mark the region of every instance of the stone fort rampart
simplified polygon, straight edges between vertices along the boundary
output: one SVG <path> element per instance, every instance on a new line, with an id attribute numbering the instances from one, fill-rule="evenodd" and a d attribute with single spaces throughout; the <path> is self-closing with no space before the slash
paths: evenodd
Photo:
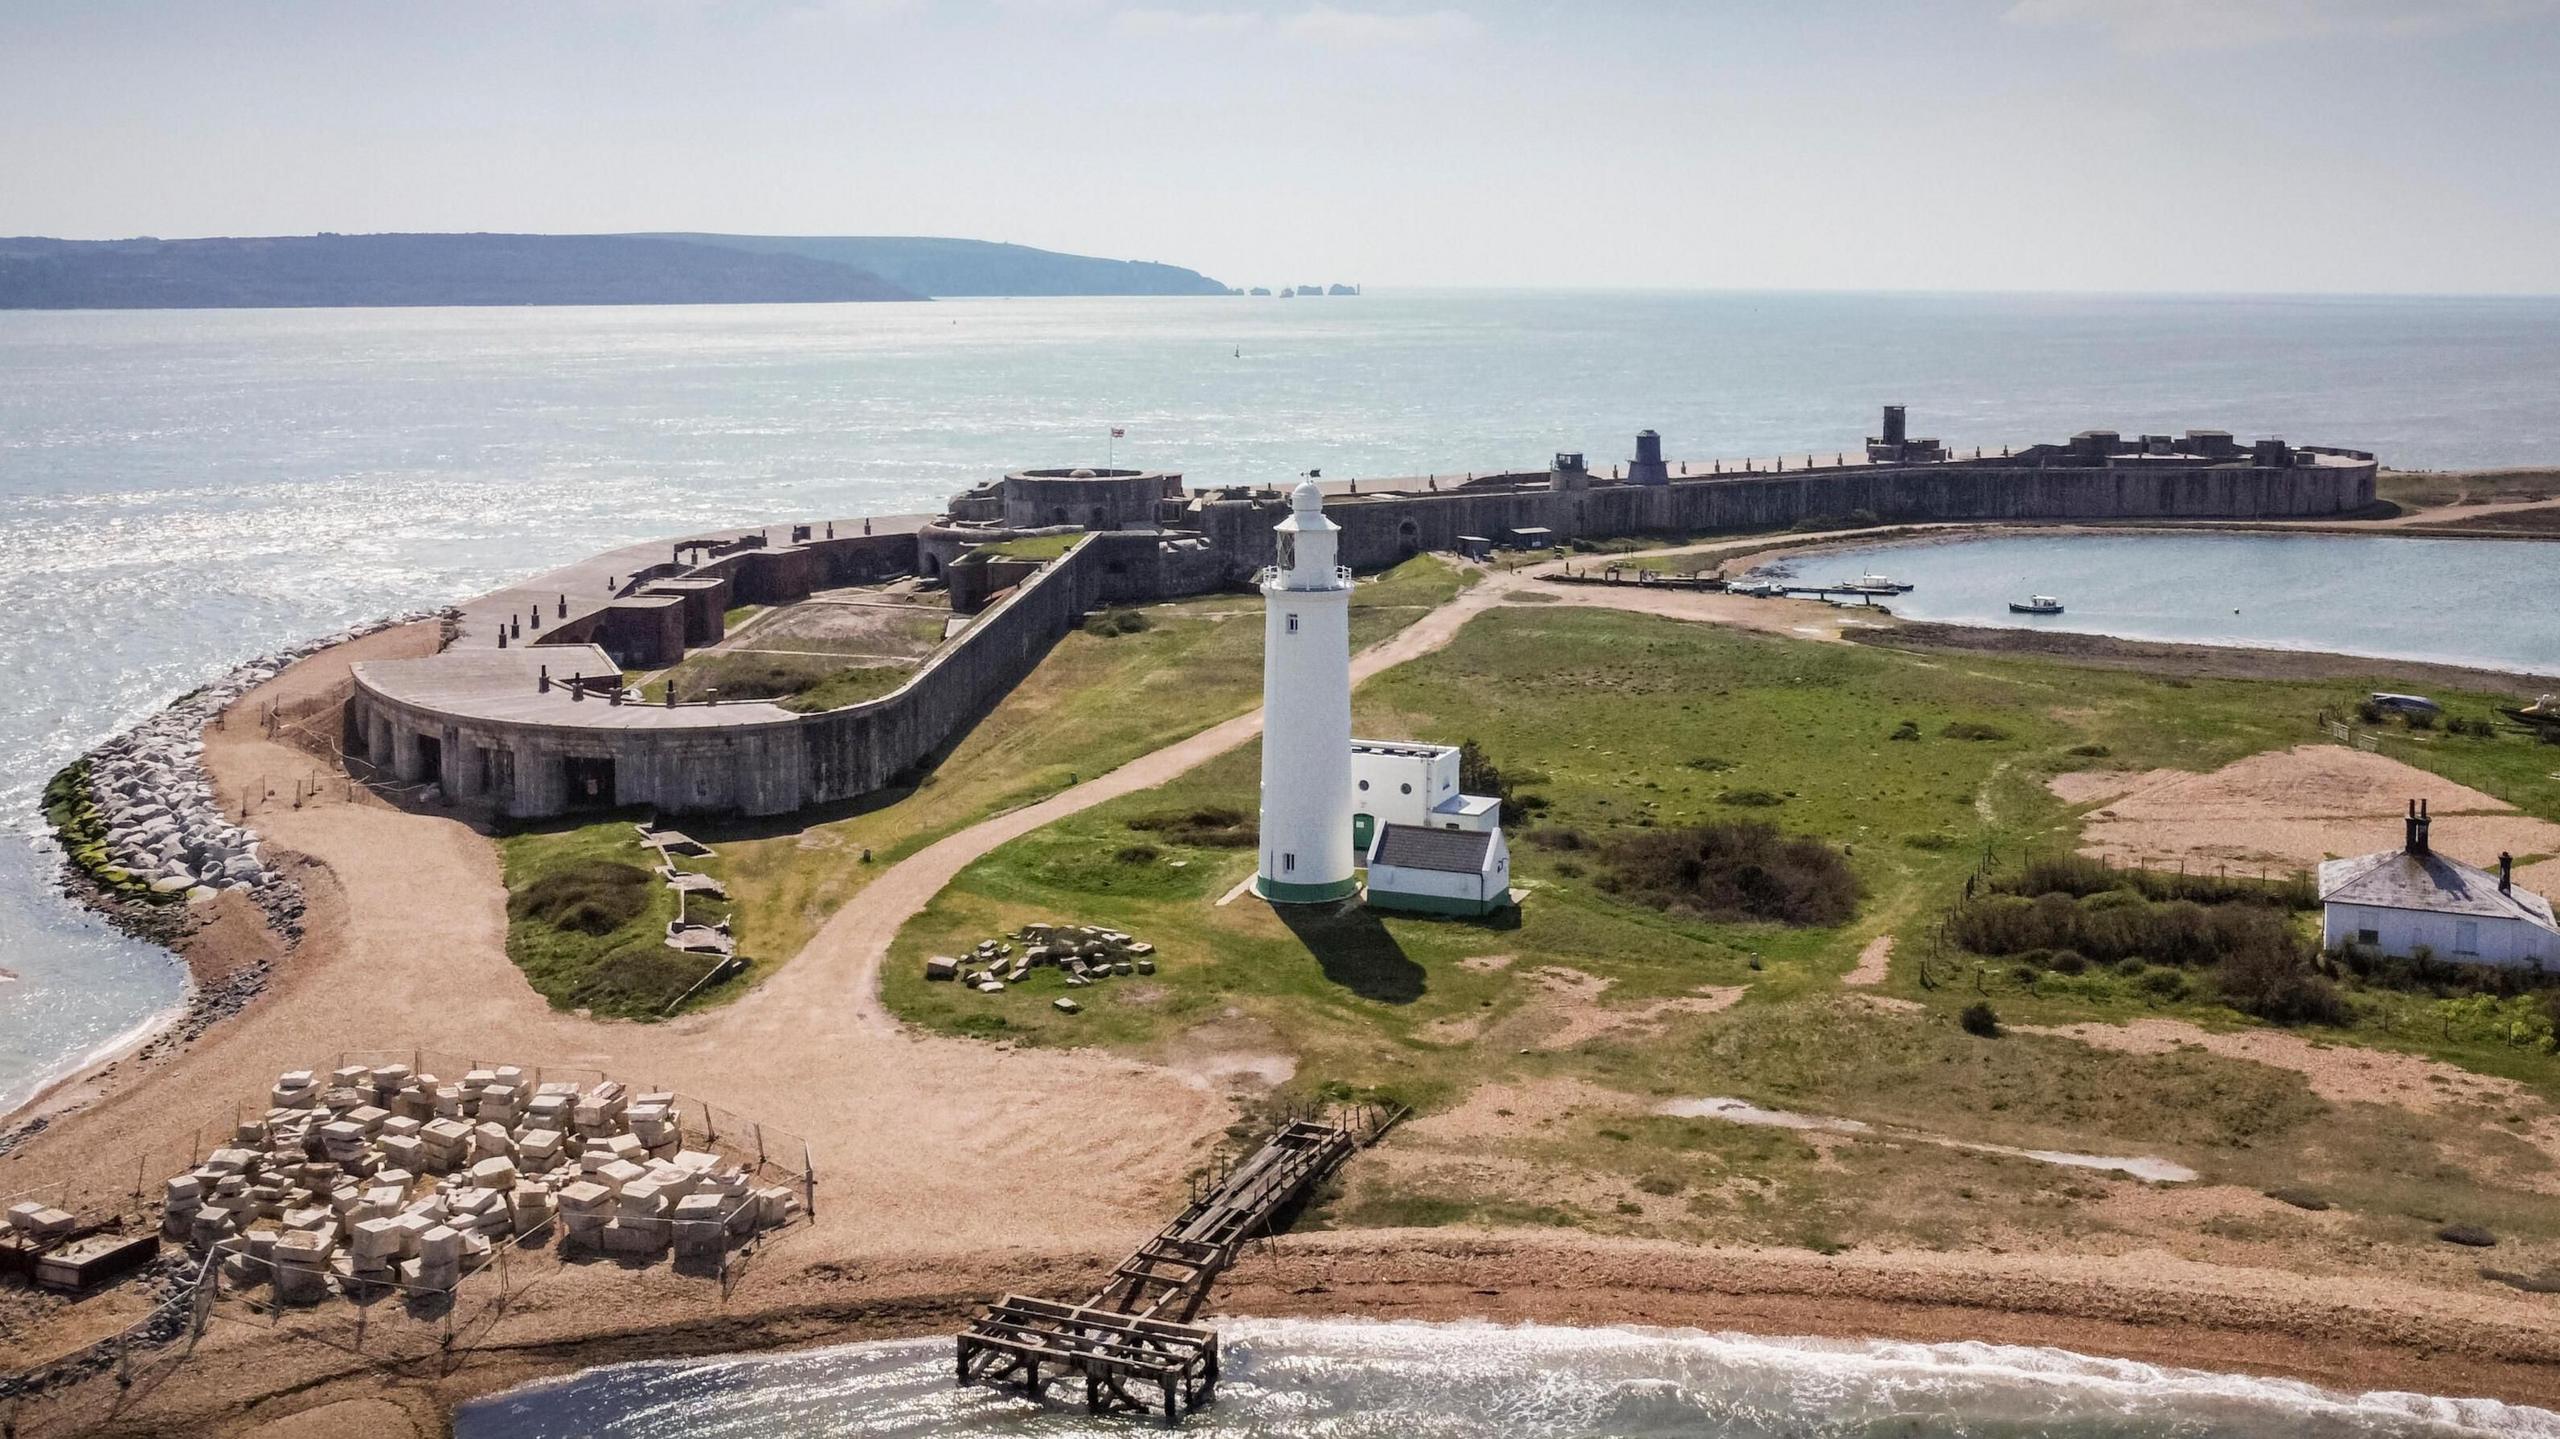
<path id="1" fill-rule="evenodd" d="M 1274 559 L 1273 527 L 1287 504 L 1279 487 L 1188 491 L 1178 475 L 1149 471 L 1023 470 L 956 496 L 946 513 L 893 532 L 836 535 L 833 524 L 683 541 L 610 581 L 608 600 L 536 615 L 532 635 L 500 617 L 492 645 L 476 634 L 431 659 L 359 665 L 345 730 L 348 752 L 406 784 L 438 783 L 446 797 L 526 818 L 588 807 L 647 805 L 666 813 L 776 814 L 876 793 L 944 749 L 1025 676 L 1090 608 L 1213 592 L 1241 582 Z M 2378 466 L 2369 453 L 2264 440 L 2243 447 L 2219 431 L 2128 437 L 2102 430 L 1994 456 L 1953 457 L 1934 440 L 1909 440 L 1897 406 L 1858 457 L 1790 467 L 1671 466 L 1648 431 L 1622 473 L 1599 476 L 1565 453 L 1546 471 L 1332 487 L 1324 509 L 1342 528 L 1342 560 L 1356 569 L 1378 570 L 1421 552 L 1657 535 L 1776 530 L 1807 524 L 2317 518 L 2371 506 Z M 894 693 L 822 713 L 798 714 L 769 703 L 639 703 L 620 688 L 621 669 L 660 667 L 721 638 L 722 613 L 734 604 L 793 604 L 819 590 L 898 575 L 947 579 L 953 611 L 977 616 Z M 1080 537 L 1054 560 L 992 559 L 982 545 L 1067 531 Z M 567 684 L 574 666 L 597 679 Z"/>

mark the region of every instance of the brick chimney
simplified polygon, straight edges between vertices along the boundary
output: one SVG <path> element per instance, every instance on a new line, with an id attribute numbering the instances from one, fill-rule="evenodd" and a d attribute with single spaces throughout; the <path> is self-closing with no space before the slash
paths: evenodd
<path id="1" fill-rule="evenodd" d="M 2410 855 L 2424 856 L 2430 853 L 2429 837 L 2428 833 L 2431 821 L 2428 816 L 2425 799 L 2413 799 L 2409 803 L 2405 824 L 2404 851 Z"/>
<path id="2" fill-rule="evenodd" d="M 2511 853 L 2503 852 L 2499 856 L 2499 889 L 2502 894 L 2512 894 L 2512 872 L 2513 858 Z"/>

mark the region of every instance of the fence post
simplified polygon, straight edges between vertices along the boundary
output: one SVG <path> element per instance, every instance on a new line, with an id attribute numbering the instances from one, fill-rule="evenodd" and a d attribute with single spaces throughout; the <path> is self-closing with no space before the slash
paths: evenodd
<path id="1" fill-rule="evenodd" d="M 811 1219 L 815 1219 L 815 1205 L 814 1198 L 815 1182 L 814 1163 L 807 1146 L 804 1141 L 804 1206 Z"/>

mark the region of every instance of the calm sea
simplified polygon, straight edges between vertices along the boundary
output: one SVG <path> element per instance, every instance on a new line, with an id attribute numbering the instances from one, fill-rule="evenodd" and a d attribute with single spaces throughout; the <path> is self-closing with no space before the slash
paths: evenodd
<path id="1" fill-rule="evenodd" d="M 2560 608 L 2549 593 L 2560 574 L 2560 545 L 2531 541 L 2477 541 L 2303 534 L 2193 533 L 2108 535 L 2024 534 L 1860 548 L 1805 557 L 1786 566 L 1806 583 L 1833 583 L 1875 573 L 1917 587 L 1886 602 L 1897 616 L 1965 624 L 2031 627 L 2163 641 L 2316 650 L 2383 657 L 2424 656 L 2478 667 L 2543 674 L 2560 673 Z M 2007 608 L 2043 593 L 2064 603 L 2061 615 L 2017 615 Z"/>
<path id="2" fill-rule="evenodd" d="M 14 689 L 0 716 L 0 944 L 0 1106 L 177 1001 L 180 979 L 165 955 L 121 939 L 57 900 L 36 802 L 45 777 L 89 746 L 234 662 L 361 619 L 456 598 L 603 546 L 725 521 L 914 511 L 1008 466 L 1099 462 L 1112 424 L 1128 427 L 1116 457 L 1217 482 L 1534 466 L 1558 448 L 1621 460 L 1638 428 L 1658 427 L 1676 458 L 1854 447 L 1887 400 L 1908 403 L 1916 430 L 1963 446 L 2055 438 L 2092 425 L 2139 431 L 2204 426 L 2369 448 L 2404 466 L 2507 466 L 2560 459 L 2560 301 L 1440 293 L 1305 300 L 962 301 L 925 305 L 591 309 L 0 313 L 0 665 Z"/>
<path id="3" fill-rule="evenodd" d="M 1233 1439 L 1653 1439 L 2026 1439 L 2189 1439 L 2244 1435 L 2254 1439 L 2450 1439 L 2454 1436 L 2560 1437 L 2560 1414 L 2486 1401 L 2321 1390 L 2302 1384 L 2098 1359 L 2049 1348 L 1784 1339 L 1657 1329 L 1254 1320 L 1220 1323 L 1224 1375 L 1216 1403 L 1185 1424 L 1184 1433 Z M 821 1439 L 890 1439 L 934 1435 L 1116 1436 L 1140 1432 L 1129 1419 L 1095 1423 L 1082 1412 L 1080 1387 L 1061 1383 L 1044 1410 L 1015 1396 L 953 1386 L 949 1339 L 862 1344 L 788 1355 L 613 1366 L 479 1401 L 458 1412 L 456 1439 L 715 1439 L 786 1434 Z"/>

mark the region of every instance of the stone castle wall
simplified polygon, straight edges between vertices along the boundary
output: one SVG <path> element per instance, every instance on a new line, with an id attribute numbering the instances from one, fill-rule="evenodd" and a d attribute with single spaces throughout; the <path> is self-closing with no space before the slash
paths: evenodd
<path id="1" fill-rule="evenodd" d="M 1519 528 L 1548 528 L 1561 540 L 1786 528 L 1812 518 L 1843 519 L 1863 511 L 1883 523 L 2315 517 L 2353 511 L 2374 502 L 2374 465 L 2065 468 L 1957 463 L 1916 466 L 1857 466 L 1781 474 L 1676 479 L 1667 485 L 1600 484 L 1566 490 L 1484 482 L 1439 493 L 1329 497 L 1325 513 L 1343 528 L 1342 556 L 1355 569 L 1384 568 L 1421 551 L 1455 551 L 1460 535 L 1500 540 Z M 1249 573 L 1272 560 L 1281 501 L 1225 500 L 1203 506 L 1201 529 L 1232 575 Z"/>
<path id="2" fill-rule="evenodd" d="M 948 745 L 1015 686 L 1094 605 L 1142 603 L 1229 588 L 1275 559 L 1273 529 L 1286 500 L 1237 490 L 1193 505 L 1161 501 L 1179 528 L 1099 528 L 987 608 L 895 693 L 832 712 L 783 718 L 741 711 L 735 722 L 681 726 L 462 720 L 360 690 L 349 717 L 350 744 L 410 783 L 433 777 L 457 798 L 487 798 L 518 817 L 553 816 L 589 798 L 572 794 L 573 761 L 612 761 L 612 803 L 683 813 L 777 814 L 877 792 Z M 1609 483 L 1583 471 L 1491 476 L 1436 492 L 1329 496 L 1324 512 L 1342 527 L 1341 559 L 1358 570 L 1382 569 L 1422 551 L 1455 551 L 1465 535 L 1506 542 L 1521 530 L 1547 530 L 1558 540 L 1785 529 L 1810 519 L 1871 516 L 1878 522 L 2303 518 L 2357 511 L 2375 499 L 2372 456 L 2326 448 L 2289 458 L 2275 441 L 2259 463 L 2155 463 L 2075 442 L 1997 460 L 1814 467 L 1801 472 L 1678 477 L 1656 484 Z M 722 604 L 789 604 L 818 589 L 943 569 L 984 539 L 967 532 L 1001 514 L 996 485 L 965 497 L 977 510 L 915 533 L 831 536 L 796 531 L 788 544 L 740 543 L 700 564 L 664 563 L 634 575 L 622 594 L 638 597 L 669 576 L 689 576 L 684 601 L 594 609 L 525 643 L 698 644 Z M 1054 522 L 1057 504 L 1072 499 L 1104 526 L 1130 526 L 1162 476 L 1061 476 L 1027 472 L 1009 478 L 1042 500 L 1022 521 Z M 956 609 L 981 602 L 1019 569 L 951 576 Z M 645 617 L 653 623 L 645 637 L 621 633 Z"/>
<path id="3" fill-rule="evenodd" d="M 452 798 L 487 801 L 506 815 L 525 818 L 555 816 L 590 801 L 573 790 L 573 762 L 612 762 L 611 805 L 654 807 L 664 813 L 777 814 L 874 792 L 952 741 L 1026 675 L 1094 603 L 1095 540 L 1088 538 L 980 615 L 896 692 L 843 709 L 786 719 L 740 709 L 737 723 L 660 727 L 473 719 L 402 702 L 359 685 L 347 718 L 350 747 L 403 783 L 438 782 Z M 900 540 L 912 554 L 913 536 L 880 536 L 874 542 L 807 551 L 846 566 L 886 563 Z M 601 715 L 611 708 L 603 698 L 570 701 L 564 687 L 554 691 L 560 704 L 594 706 L 577 716 Z M 715 708 L 687 706 L 698 717 Z"/>

